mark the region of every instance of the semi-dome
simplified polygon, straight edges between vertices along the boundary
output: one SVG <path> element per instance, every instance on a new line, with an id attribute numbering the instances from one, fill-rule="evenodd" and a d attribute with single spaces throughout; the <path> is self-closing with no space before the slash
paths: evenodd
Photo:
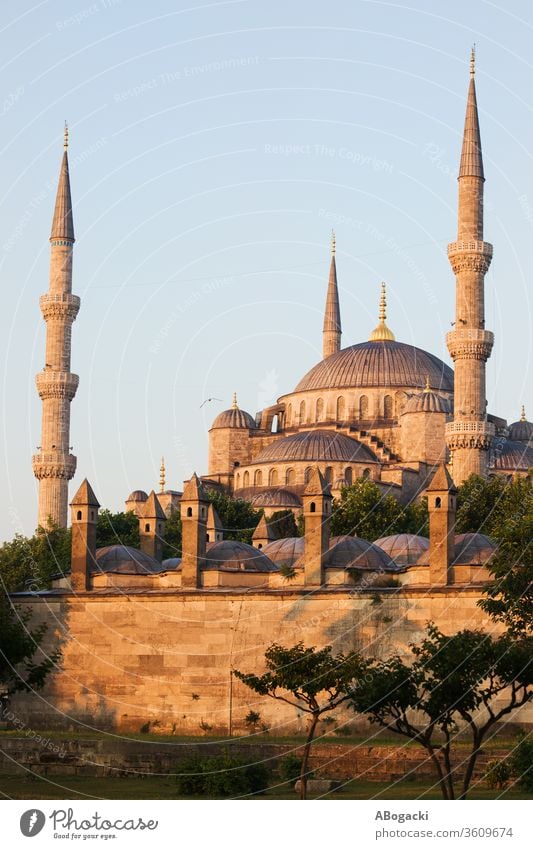
<path id="1" fill-rule="evenodd" d="M 208 570 L 238 570 L 254 572 L 275 572 L 279 569 L 262 551 L 245 543 L 233 540 L 224 540 L 208 544 L 204 568 Z"/>
<path id="2" fill-rule="evenodd" d="M 127 498 L 127 502 L 140 502 L 145 503 L 148 499 L 148 494 L 144 491 L 139 489 L 132 492 Z"/>
<path id="3" fill-rule="evenodd" d="M 454 543 L 455 547 L 454 554 L 455 552 L 454 564 L 464 565 L 469 564 L 476 565 L 482 565 L 487 563 L 493 555 L 496 550 L 496 544 L 491 538 L 481 533 L 468 533 L 455 536 Z"/>
<path id="4" fill-rule="evenodd" d="M 420 412 L 427 413 L 439 413 L 450 414 L 452 410 L 450 401 L 437 393 L 430 390 L 426 390 L 415 395 L 410 398 L 404 408 L 403 413 L 416 413 Z"/>
<path id="5" fill-rule="evenodd" d="M 312 431 L 305 431 L 275 440 L 256 456 L 253 460 L 254 464 L 291 461 L 316 461 L 374 463 L 378 462 L 376 457 L 367 447 L 356 440 L 338 432 L 317 429 Z"/>
<path id="6" fill-rule="evenodd" d="M 404 533 L 387 536 L 379 539 L 375 541 L 375 545 L 381 548 L 397 565 L 402 566 L 411 565 L 415 564 L 424 553 L 428 551 L 429 547 L 429 539 L 425 537 L 413 534 Z"/>
<path id="7" fill-rule="evenodd" d="M 163 571 L 163 565 L 154 558 L 135 548 L 118 544 L 101 548 L 96 551 L 96 565 L 92 564 L 91 569 L 92 574 L 108 573 L 135 574 L 139 575 L 154 574 Z"/>
<path id="8" fill-rule="evenodd" d="M 251 414 L 243 410 L 238 407 L 236 393 L 234 393 L 232 407 L 218 414 L 212 424 L 211 429 L 220 428 L 233 428 L 248 429 L 255 428 L 255 421 Z"/>
<path id="9" fill-rule="evenodd" d="M 273 541 L 267 544 L 263 549 L 264 554 L 273 562 L 278 566 L 286 565 L 292 567 L 304 554 L 304 537 L 292 537 Z"/>
<path id="10" fill-rule="evenodd" d="M 503 441 L 497 441 L 492 447 L 489 458 L 489 469 L 496 471 L 509 472 L 509 473 L 517 471 L 528 472 L 533 465 L 533 446 L 520 441 L 505 440 Z"/>
<path id="11" fill-rule="evenodd" d="M 271 488 L 263 490 L 255 494 L 251 498 L 251 503 L 255 509 L 263 508 L 278 507 L 281 509 L 300 508 L 302 504 L 300 499 L 296 494 L 289 490 L 280 487 L 278 488 Z"/>
<path id="12" fill-rule="evenodd" d="M 296 387 L 295 392 L 332 388 L 401 387 L 423 388 L 427 377 L 431 388 L 438 391 L 453 392 L 453 370 L 434 355 L 408 344 L 390 340 L 363 342 L 338 351 L 315 365 L 302 379 Z"/>

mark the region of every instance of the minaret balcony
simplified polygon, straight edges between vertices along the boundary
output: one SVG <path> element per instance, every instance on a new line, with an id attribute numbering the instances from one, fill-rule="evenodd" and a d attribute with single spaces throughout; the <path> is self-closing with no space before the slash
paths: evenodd
<path id="1" fill-rule="evenodd" d="M 484 421 L 453 421 L 445 425 L 445 434 L 448 447 L 452 450 L 464 448 L 475 448 L 483 450 L 488 450 L 495 434 L 495 427 L 492 422 Z"/>
<path id="2" fill-rule="evenodd" d="M 53 450 L 33 455 L 32 460 L 32 464 L 34 475 L 37 479 L 50 478 L 56 478 L 69 480 L 73 478 L 76 470 L 77 458 L 66 451 L 57 450 Z"/>
<path id="3" fill-rule="evenodd" d="M 494 342 L 494 334 L 490 331 L 477 328 L 460 327 L 446 333 L 446 343 L 452 359 L 473 359 L 482 361 L 486 361 L 490 356 Z"/>
<path id="4" fill-rule="evenodd" d="M 39 301 L 41 311 L 45 320 L 59 318 L 67 317 L 74 321 L 79 311 L 81 301 L 79 296 L 67 293 L 52 294 L 48 293 L 41 296 Z"/>
<path id="5" fill-rule="evenodd" d="M 472 271 L 485 274 L 488 270 L 493 256 L 493 247 L 490 243 L 480 240 L 463 240 L 450 243 L 447 250 L 449 260 L 455 274 L 465 271 Z"/>
<path id="6" fill-rule="evenodd" d="M 79 384 L 79 379 L 78 375 L 68 372 L 55 371 L 51 369 L 45 368 L 42 372 L 38 373 L 35 378 L 37 390 L 41 400 L 52 398 L 64 398 L 70 401 L 74 398 Z"/>

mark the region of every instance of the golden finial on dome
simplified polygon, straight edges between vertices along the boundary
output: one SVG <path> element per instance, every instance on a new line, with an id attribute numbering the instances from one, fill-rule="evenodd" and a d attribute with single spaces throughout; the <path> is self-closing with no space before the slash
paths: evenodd
<path id="1" fill-rule="evenodd" d="M 471 77 L 475 77 L 475 42 L 471 49 L 470 66 L 470 73 Z"/>
<path id="2" fill-rule="evenodd" d="M 431 392 L 430 380 L 429 375 L 426 375 L 426 383 L 423 391 L 426 393 Z"/>
<path id="3" fill-rule="evenodd" d="M 67 150 L 68 146 L 69 136 L 68 124 L 65 120 L 64 129 L 64 150 Z"/>
<path id="4" fill-rule="evenodd" d="M 395 341 L 395 336 L 386 323 L 386 308 L 387 304 L 386 299 L 386 285 L 383 281 L 381 285 L 381 290 L 379 310 L 379 324 L 372 332 L 369 338 L 369 341 Z"/>
<path id="5" fill-rule="evenodd" d="M 525 407 L 526 406 L 522 405 L 521 412 L 520 421 L 524 422 L 527 421 L 525 409 Z"/>
<path id="6" fill-rule="evenodd" d="M 332 256 L 335 256 L 336 252 L 336 241 L 335 232 L 332 228 L 331 235 L 331 250 Z"/>
<path id="7" fill-rule="evenodd" d="M 233 394 L 232 409 L 236 410 L 240 408 L 238 408 L 237 398 L 237 394 L 235 391 Z"/>
<path id="8" fill-rule="evenodd" d="M 164 457 L 162 457 L 161 460 L 160 473 L 160 477 L 159 481 L 160 485 L 160 492 L 164 492 L 165 490 L 165 468 Z"/>

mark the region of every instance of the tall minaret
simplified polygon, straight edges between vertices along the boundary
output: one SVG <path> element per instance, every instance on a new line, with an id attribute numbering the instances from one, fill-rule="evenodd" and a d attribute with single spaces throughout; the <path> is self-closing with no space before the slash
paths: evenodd
<path id="1" fill-rule="evenodd" d="M 484 300 L 484 279 L 492 258 L 493 246 L 483 240 L 483 193 L 484 175 L 475 86 L 475 55 L 472 49 L 468 97 L 459 174 L 458 229 L 457 241 L 448 245 L 448 257 L 456 278 L 456 318 L 454 330 L 447 334 L 447 346 L 454 363 L 455 376 L 454 387 L 454 420 L 446 426 L 446 439 L 453 465 L 453 477 L 457 485 L 473 474 L 487 476 L 488 451 L 495 427 L 487 421 L 486 400 L 485 364 L 490 355 L 493 344 L 493 334 L 485 329 Z"/>
<path id="2" fill-rule="evenodd" d="M 68 130 L 65 125 L 64 148 L 50 239 L 51 247 L 50 278 L 49 292 L 40 298 L 40 308 L 47 325 L 45 367 L 36 377 L 36 386 L 42 402 L 42 432 L 39 453 L 33 456 L 33 472 L 39 483 L 38 525 L 46 528 L 49 518 L 63 528 L 67 526 L 68 492 L 68 481 L 73 477 L 76 467 L 76 457 L 70 454 L 70 404 L 77 390 L 79 377 L 70 372 L 71 350 L 71 326 L 79 311 L 80 301 L 78 296 L 72 294 L 72 265 L 74 234 L 67 149 L 68 145 Z"/>
<path id="3" fill-rule="evenodd" d="M 335 234 L 332 232 L 332 252 L 323 327 L 323 359 L 340 350 L 341 338 L 341 325 L 335 254 L 336 249 Z"/>

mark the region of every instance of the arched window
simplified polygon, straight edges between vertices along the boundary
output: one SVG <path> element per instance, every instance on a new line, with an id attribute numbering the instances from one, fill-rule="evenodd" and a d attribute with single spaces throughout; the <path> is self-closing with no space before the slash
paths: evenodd
<path id="1" fill-rule="evenodd" d="M 286 426 L 290 426 L 292 422 L 292 405 L 291 402 L 288 406 L 286 414 Z"/>
<path id="2" fill-rule="evenodd" d="M 295 473 L 295 469 L 289 468 L 286 472 L 286 484 L 289 485 L 294 485 L 296 477 Z"/>
<path id="3" fill-rule="evenodd" d="M 351 486 L 353 482 L 353 477 L 352 468 L 348 466 L 345 470 L 344 475 L 345 481 L 347 486 Z"/>
<path id="4" fill-rule="evenodd" d="M 210 537 L 209 533 L 206 533 L 206 541 L 207 543 L 210 542 Z"/>
<path id="5" fill-rule="evenodd" d="M 77 511 L 77 520 L 81 520 L 82 518 L 82 511 Z"/>
<path id="6" fill-rule="evenodd" d="M 257 470 L 255 471 L 254 480 L 254 485 L 257 486 L 261 486 L 262 484 L 262 474 L 261 470 Z"/>
<path id="7" fill-rule="evenodd" d="M 325 476 L 326 482 L 330 484 L 333 483 L 333 468 L 331 467 L 326 467 L 325 472 Z"/>
<path id="8" fill-rule="evenodd" d="M 316 506 L 314 502 L 311 502 L 310 507 L 310 512 L 312 513 L 316 512 Z"/>
<path id="9" fill-rule="evenodd" d="M 269 475 L 269 485 L 273 486 L 278 484 L 278 473 L 277 469 L 271 469 Z"/>
<path id="10" fill-rule="evenodd" d="M 389 419 L 393 418 L 393 397 L 387 394 L 384 398 L 384 418 Z"/>
<path id="11" fill-rule="evenodd" d="M 237 473 L 236 478 L 236 488 L 239 488 L 240 486 L 240 473 Z"/>
<path id="12" fill-rule="evenodd" d="M 245 471 L 243 475 L 243 487 L 248 487 L 249 485 L 249 478 L 250 480 L 249 472 L 247 471 Z"/>
<path id="13" fill-rule="evenodd" d="M 324 417 L 324 402 L 322 398 L 318 398 L 316 402 L 316 421 L 322 421 Z"/>
<path id="14" fill-rule="evenodd" d="M 363 479 L 369 479 L 370 477 L 370 469 L 366 468 L 364 470 L 362 475 Z"/>
<path id="15" fill-rule="evenodd" d="M 439 497 L 438 496 L 435 500 L 435 507 L 437 508 L 441 508 L 441 498 Z"/>
<path id="16" fill-rule="evenodd" d="M 305 470 L 304 475 L 304 481 L 306 485 L 309 481 L 311 474 L 312 470 L 311 467 L 307 467 Z"/>
<path id="17" fill-rule="evenodd" d="M 187 509 L 187 517 L 192 517 L 193 513 L 192 509 L 193 508 L 189 507 Z"/>
<path id="18" fill-rule="evenodd" d="M 279 418 L 277 414 L 276 413 L 273 417 L 272 421 L 271 432 L 273 433 L 277 433 L 279 428 Z"/>
<path id="19" fill-rule="evenodd" d="M 362 395 L 359 400 L 359 418 L 363 420 L 368 418 L 369 410 L 369 404 L 367 395 Z"/>
<path id="20" fill-rule="evenodd" d="M 301 401 L 300 405 L 299 416 L 300 423 L 304 422 L 305 421 L 306 409 L 305 401 Z"/>
<path id="21" fill-rule="evenodd" d="M 337 410 L 336 417 L 338 422 L 343 422 L 346 417 L 346 406 L 344 397 L 340 396 L 337 400 Z"/>

